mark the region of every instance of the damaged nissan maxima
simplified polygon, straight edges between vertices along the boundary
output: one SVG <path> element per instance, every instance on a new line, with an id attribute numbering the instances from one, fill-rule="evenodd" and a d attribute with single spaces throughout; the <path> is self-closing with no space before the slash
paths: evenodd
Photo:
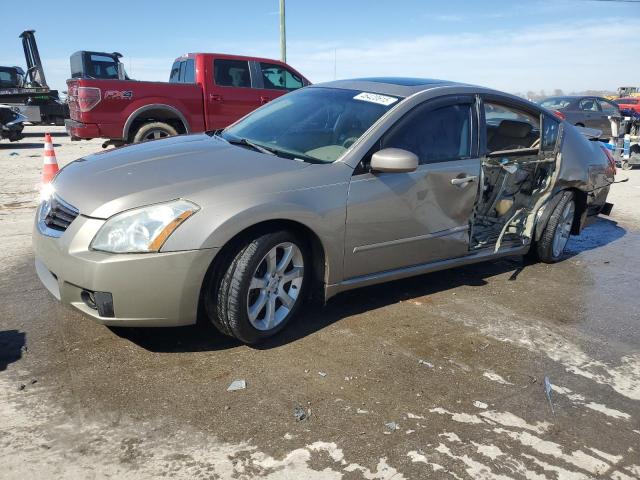
<path id="1" fill-rule="evenodd" d="M 146 142 L 80 158 L 61 169 L 37 210 L 33 239 L 37 275 L 54 296 L 103 324 L 113 326 L 175 326 L 193 324 L 199 318 L 212 322 L 220 331 L 252 345 L 285 328 L 310 296 L 325 300 L 345 290 L 505 256 L 531 254 L 548 263 L 559 261 L 570 235 L 578 235 L 591 217 L 611 210 L 607 195 L 615 173 L 615 163 L 600 143 L 543 108 L 519 98 L 489 89 L 445 81 L 407 78 L 372 78 L 331 82 L 307 87 L 276 99 L 223 130 Z"/>

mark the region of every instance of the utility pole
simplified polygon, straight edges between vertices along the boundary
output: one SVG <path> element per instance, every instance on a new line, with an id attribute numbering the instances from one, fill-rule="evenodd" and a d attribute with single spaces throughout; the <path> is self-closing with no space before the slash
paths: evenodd
<path id="1" fill-rule="evenodd" d="M 285 0 L 280 0 L 280 41 L 281 61 L 286 63 L 286 32 L 285 9 Z"/>

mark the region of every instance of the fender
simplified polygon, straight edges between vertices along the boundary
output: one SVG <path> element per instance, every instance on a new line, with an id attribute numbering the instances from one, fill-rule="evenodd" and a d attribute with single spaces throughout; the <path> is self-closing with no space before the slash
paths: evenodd
<path id="1" fill-rule="evenodd" d="M 185 127 L 187 135 L 192 132 L 189 124 L 184 115 L 179 110 L 172 106 L 165 104 L 148 104 L 137 109 L 130 114 L 125 123 L 123 129 L 123 139 L 127 139 L 129 135 L 129 131 L 131 126 L 137 117 L 147 111 L 152 110 L 164 110 L 178 117 Z"/>

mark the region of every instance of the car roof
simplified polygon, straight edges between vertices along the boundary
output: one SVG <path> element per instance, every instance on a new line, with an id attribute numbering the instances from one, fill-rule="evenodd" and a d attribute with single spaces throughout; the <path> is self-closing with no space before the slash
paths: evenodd
<path id="1" fill-rule="evenodd" d="M 313 85 L 312 87 L 321 87 L 368 91 L 374 93 L 406 97 L 422 91 L 440 87 L 451 86 L 468 86 L 468 85 L 456 82 L 444 80 L 424 78 L 398 77 L 372 77 L 368 78 L 360 78 L 332 81 Z"/>

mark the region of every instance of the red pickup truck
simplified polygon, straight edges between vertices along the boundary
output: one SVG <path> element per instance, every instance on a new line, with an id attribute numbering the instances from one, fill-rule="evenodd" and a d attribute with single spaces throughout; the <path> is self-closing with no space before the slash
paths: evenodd
<path id="1" fill-rule="evenodd" d="M 223 128 L 265 103 L 288 92 L 310 84 L 308 80 L 293 68 L 280 61 L 262 58 L 206 53 L 190 53 L 175 60 L 171 72 L 169 82 L 155 82 L 127 80 L 116 57 L 95 55 L 95 64 L 88 74 L 67 80 L 69 106 L 71 119 L 66 121 L 67 132 L 74 139 L 107 138 L 111 144 L 137 143 L 141 141 L 186 133 L 192 133 Z M 93 78 L 94 72 L 113 72 L 111 78 Z M 109 61 L 117 63 L 109 65 Z"/>

